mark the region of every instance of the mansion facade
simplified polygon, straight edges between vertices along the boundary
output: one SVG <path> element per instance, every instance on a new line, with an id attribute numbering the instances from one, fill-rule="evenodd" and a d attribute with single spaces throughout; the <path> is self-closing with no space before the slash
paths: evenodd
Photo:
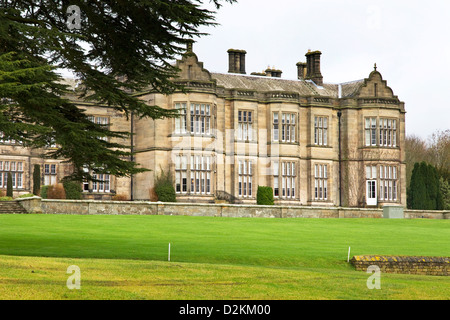
<path id="1" fill-rule="evenodd" d="M 257 186 L 272 186 L 276 204 L 291 205 L 373 207 L 394 203 L 406 206 L 406 190 L 404 142 L 405 138 L 405 107 L 375 68 L 366 79 L 339 84 L 324 83 L 320 68 L 320 51 L 306 53 L 306 62 L 297 63 L 298 80 L 281 79 L 282 71 L 268 68 L 265 72 L 246 74 L 245 65 L 246 51 L 232 49 L 228 50 L 229 73 L 212 73 L 205 69 L 190 46 L 184 56 L 176 64 L 180 70 L 178 79 L 189 91 L 164 95 L 150 91 L 138 93 L 146 103 L 168 109 L 178 109 L 181 117 L 170 119 L 125 118 L 122 113 L 105 106 L 76 101 L 80 108 L 86 109 L 92 121 L 109 125 L 111 130 L 133 132 L 134 136 L 128 142 L 135 153 L 135 161 L 151 171 L 137 174 L 131 177 L 97 176 L 98 182 L 84 183 L 82 187 L 85 198 L 109 200 L 117 194 L 130 200 L 154 200 L 153 184 L 162 171 L 171 173 L 178 202 L 211 202 L 222 200 L 234 203 L 256 204 Z M 0 140 L 0 188 L 6 188 L 7 171 L 12 173 L 15 194 L 29 193 L 32 189 L 32 169 L 35 163 L 41 165 L 42 185 L 54 184 L 70 173 L 70 166 L 58 160 L 42 159 L 40 150 L 29 150 L 14 142 Z"/>

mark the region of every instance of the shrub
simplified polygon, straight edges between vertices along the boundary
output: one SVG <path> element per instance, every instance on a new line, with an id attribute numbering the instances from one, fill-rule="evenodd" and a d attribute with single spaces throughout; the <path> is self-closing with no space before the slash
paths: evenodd
<path id="1" fill-rule="evenodd" d="M 270 187 L 262 186 L 258 186 L 257 193 L 257 204 L 260 205 L 272 205 L 274 204 L 273 193 L 273 189 Z"/>
<path id="2" fill-rule="evenodd" d="M 64 189 L 65 193 L 65 197 L 66 199 L 70 199 L 77 200 L 82 199 L 82 191 L 80 183 L 72 181 L 64 181 L 63 184 Z"/>
<path id="3" fill-rule="evenodd" d="M 41 172 L 40 174 L 40 165 L 36 164 L 34 165 L 33 178 L 33 194 L 39 196 L 40 194 Z"/>
<path id="4" fill-rule="evenodd" d="M 175 190 L 173 186 L 173 180 L 169 172 L 166 174 L 162 169 L 161 173 L 157 178 L 155 182 L 155 192 L 158 198 L 158 201 L 167 202 L 176 202 L 176 195 Z"/>
<path id="5" fill-rule="evenodd" d="M 5 196 L 1 196 L 3 197 L 0 197 L 0 201 L 10 201 L 15 200 L 11 197 Z"/>
<path id="6" fill-rule="evenodd" d="M 48 187 L 47 194 L 47 198 L 50 199 L 65 199 L 66 197 L 66 196 L 63 184 L 59 183 L 59 184 L 52 185 Z"/>
<path id="7" fill-rule="evenodd" d="M 40 190 L 40 195 L 42 199 L 47 199 L 48 197 L 47 192 L 48 194 L 48 188 L 51 186 L 46 185 L 44 186 L 42 186 Z"/>

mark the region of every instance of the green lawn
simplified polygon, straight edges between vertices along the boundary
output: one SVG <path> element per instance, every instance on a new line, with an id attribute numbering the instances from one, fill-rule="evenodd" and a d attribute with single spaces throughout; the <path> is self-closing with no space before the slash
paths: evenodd
<path id="1" fill-rule="evenodd" d="M 366 283 L 369 274 L 355 271 L 346 261 L 348 249 L 351 245 L 351 254 L 450 256 L 450 220 L 332 219 L 289 219 L 223 218 L 171 216 L 0 215 L 0 264 L 0 280 L 10 285 L 3 293 L 0 285 L 0 298 L 16 297 L 22 298 L 34 290 L 28 288 L 26 278 L 38 276 L 20 265 L 30 264 L 43 270 L 57 270 L 52 264 L 81 264 L 82 271 L 92 268 L 92 272 L 83 272 L 83 290 L 71 291 L 63 286 L 57 290 L 30 285 L 39 292 L 49 292 L 44 297 L 63 299 L 69 298 L 166 299 L 408 299 L 450 299 L 450 277 L 396 275 L 383 275 L 382 290 L 367 290 Z M 97 278 L 106 273 L 119 285 L 101 285 Z M 173 291 L 154 283 L 172 283 L 178 290 Z M 54 271 L 43 271 L 49 279 L 39 284 L 44 286 L 51 281 Z M 128 280 L 138 281 L 124 289 L 120 284 Z M 205 283 L 220 284 L 211 286 L 211 292 L 203 290 Z M 168 246 L 171 242 L 171 263 L 167 262 Z M 68 278 L 63 269 L 58 275 L 61 279 Z M 58 257 L 51 260 L 34 257 Z M 22 287 L 13 279 L 21 279 Z"/>

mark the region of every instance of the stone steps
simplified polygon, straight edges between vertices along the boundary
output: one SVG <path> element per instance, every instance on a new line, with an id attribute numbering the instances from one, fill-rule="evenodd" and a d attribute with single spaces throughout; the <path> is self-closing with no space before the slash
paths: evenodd
<path id="1" fill-rule="evenodd" d="M 25 214 L 28 212 L 16 201 L 0 201 L 0 214 Z"/>

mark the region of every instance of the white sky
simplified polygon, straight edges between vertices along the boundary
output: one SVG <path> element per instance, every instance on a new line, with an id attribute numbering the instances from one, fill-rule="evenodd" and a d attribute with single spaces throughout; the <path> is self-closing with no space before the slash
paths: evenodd
<path id="1" fill-rule="evenodd" d="M 326 83 L 339 83 L 366 78 L 377 64 L 378 70 L 400 100 L 405 102 L 406 113 L 406 133 L 428 138 L 434 131 L 450 129 L 450 105 L 447 98 L 450 92 L 450 1 L 446 0 L 379 0 L 375 1 L 363 0 L 241 0 L 233 5 L 226 3 L 217 13 L 216 20 L 219 26 L 200 29 L 210 34 L 197 40 L 193 49 L 208 71 L 226 73 L 228 69 L 228 55 L 226 51 L 230 48 L 246 50 L 246 73 L 260 72 L 270 66 L 283 70 L 282 79 L 296 79 L 296 62 L 306 61 L 305 54 L 309 50 L 321 50 L 321 71 Z"/>

